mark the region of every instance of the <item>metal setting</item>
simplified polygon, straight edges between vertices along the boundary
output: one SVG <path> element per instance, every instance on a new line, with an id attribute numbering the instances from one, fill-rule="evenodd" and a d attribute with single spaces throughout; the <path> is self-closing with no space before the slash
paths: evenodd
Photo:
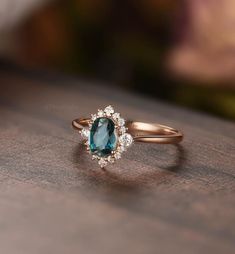
<path id="1" fill-rule="evenodd" d="M 116 148 L 112 153 L 112 154 L 106 157 L 96 156 L 98 155 L 92 155 L 92 159 L 98 160 L 98 162 L 101 167 L 105 167 L 109 163 L 114 163 L 118 159 L 120 159 L 122 154 L 133 142 L 133 141 L 138 142 L 150 143 L 161 144 L 175 144 L 181 142 L 183 138 L 183 134 L 179 131 L 170 127 L 162 125 L 155 123 L 148 123 L 132 121 L 125 121 L 120 115 L 120 113 L 115 112 L 112 106 L 110 105 L 103 110 L 98 110 L 97 114 L 92 114 L 90 118 L 79 118 L 72 121 L 72 125 L 74 129 L 79 130 L 84 140 L 87 147 L 87 152 L 91 153 L 89 144 L 89 140 L 90 132 L 92 125 L 97 118 L 101 117 L 105 117 L 110 119 L 114 122 L 118 140 Z"/>

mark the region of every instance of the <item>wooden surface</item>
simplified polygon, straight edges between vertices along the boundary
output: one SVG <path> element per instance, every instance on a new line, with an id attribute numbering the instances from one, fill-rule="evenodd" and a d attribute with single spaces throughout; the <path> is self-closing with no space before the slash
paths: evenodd
<path id="1" fill-rule="evenodd" d="M 1 92 L 0 99 L 0 254 L 45 254 L 60 253 L 103 254 L 130 253 L 138 254 L 175 253 L 185 254 L 198 253 L 217 254 L 234 253 L 235 249 L 235 125 L 221 120 L 132 95 L 126 92 L 95 85 L 82 81 L 61 79 L 54 77 L 45 77 L 14 72 L 2 71 L 0 75 Z M 109 104 L 113 104 L 117 111 L 123 112 L 123 116 L 138 120 L 157 122 L 181 129 L 185 134 L 185 139 L 181 146 L 140 144 L 135 144 L 116 165 L 108 167 L 106 171 L 100 169 L 79 146 L 80 137 L 70 126 L 71 120 L 79 116 L 85 116 Z"/>

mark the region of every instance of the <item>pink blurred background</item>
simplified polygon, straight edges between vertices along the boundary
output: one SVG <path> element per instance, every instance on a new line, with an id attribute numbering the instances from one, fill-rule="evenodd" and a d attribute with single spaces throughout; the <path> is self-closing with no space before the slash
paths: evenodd
<path id="1" fill-rule="evenodd" d="M 235 120 L 235 2 L 231 0 L 186 0 L 182 1 L 168 0 L 142 0 L 138 1 L 130 0 L 125 1 L 111 0 L 53 0 L 0 0 L 0 55 L 2 67 L 10 63 L 25 69 L 38 69 L 85 77 L 96 80 L 104 80 L 111 84 L 167 101 L 175 104 L 182 105 L 229 119 Z"/>

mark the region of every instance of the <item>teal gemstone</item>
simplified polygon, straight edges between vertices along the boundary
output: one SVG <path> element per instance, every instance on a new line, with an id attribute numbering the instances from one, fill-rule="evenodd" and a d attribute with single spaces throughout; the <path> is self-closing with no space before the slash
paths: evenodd
<path id="1" fill-rule="evenodd" d="M 117 135 L 114 122 L 110 119 L 105 117 L 100 117 L 102 118 L 97 118 L 92 125 L 90 133 L 89 142 L 90 151 L 94 154 L 102 157 L 106 157 L 110 155 L 112 151 L 116 149 L 117 141 Z"/>

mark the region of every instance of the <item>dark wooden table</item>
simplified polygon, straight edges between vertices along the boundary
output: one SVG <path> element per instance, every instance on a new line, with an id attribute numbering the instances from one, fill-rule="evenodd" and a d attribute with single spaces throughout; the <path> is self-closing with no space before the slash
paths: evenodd
<path id="1" fill-rule="evenodd" d="M 187 254 L 196 253 L 216 254 L 235 253 L 235 124 L 180 108 L 151 100 L 112 88 L 74 79 L 60 78 L 53 76 L 34 75 L 5 70 L 0 72 L 0 83 L 1 87 L 0 102 L 0 254 L 47 254 L 58 253 L 105 254 L 128 253 L 140 254 L 173 253 Z M 135 144 L 118 163 L 104 170 L 100 169 L 80 147 L 80 135 L 71 128 L 71 120 L 82 115 L 87 115 L 109 104 L 113 104 L 118 111 L 123 113 L 124 117 L 146 121 L 163 123 L 183 130 L 185 134 L 185 139 L 181 146 L 141 144 Z"/>

